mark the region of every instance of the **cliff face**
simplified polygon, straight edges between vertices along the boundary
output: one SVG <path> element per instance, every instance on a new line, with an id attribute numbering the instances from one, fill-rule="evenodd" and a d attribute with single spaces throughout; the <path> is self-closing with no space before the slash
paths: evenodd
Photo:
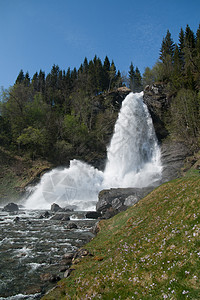
<path id="1" fill-rule="evenodd" d="M 144 91 L 144 102 L 147 106 L 151 115 L 158 140 L 160 144 L 161 150 L 161 157 L 163 169 L 162 174 L 162 179 L 160 184 L 169 181 L 181 176 L 181 169 L 184 165 L 185 158 L 191 155 L 190 150 L 185 143 L 171 140 L 172 139 L 167 138 L 169 134 L 165 124 L 165 116 L 170 106 L 170 102 L 173 100 L 173 96 L 170 96 L 167 91 L 165 84 L 155 84 L 151 86 L 147 86 Z M 105 190 L 99 193 L 99 199 L 96 207 L 98 211 L 102 213 L 104 218 L 110 217 L 118 212 L 127 208 L 126 199 L 131 199 L 135 201 L 130 202 L 130 206 L 137 202 L 147 194 L 152 191 L 155 187 L 150 187 L 148 188 L 143 188 L 139 189 L 135 188 L 129 189 L 115 189 Z"/>
<path id="2" fill-rule="evenodd" d="M 167 112 L 171 99 L 171 98 L 167 92 L 166 88 L 164 84 L 154 84 L 150 86 L 149 85 L 145 87 L 144 92 L 144 102 L 147 106 L 151 115 L 153 121 L 156 134 L 159 141 L 160 141 L 167 137 L 168 133 L 167 129 L 164 122 L 165 113 Z"/>
<path id="3" fill-rule="evenodd" d="M 190 149 L 188 147 L 184 142 L 173 141 L 169 139 L 166 139 L 169 134 L 165 124 L 165 117 L 168 110 L 170 106 L 171 101 L 173 101 L 173 95 L 169 94 L 165 85 L 161 83 L 157 84 L 150 85 L 146 86 L 144 90 L 144 101 L 148 108 L 151 115 L 153 121 L 156 134 L 161 146 L 161 153 L 163 169 L 162 182 L 165 182 L 171 180 L 180 176 L 180 171 L 184 164 L 184 161 L 187 156 L 191 155 Z"/>

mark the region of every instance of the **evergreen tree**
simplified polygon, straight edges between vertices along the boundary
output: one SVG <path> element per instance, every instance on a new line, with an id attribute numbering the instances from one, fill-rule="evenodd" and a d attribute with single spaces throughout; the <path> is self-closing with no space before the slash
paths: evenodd
<path id="1" fill-rule="evenodd" d="M 185 40 L 185 34 L 182 28 L 181 29 L 181 30 L 179 34 L 179 45 L 178 43 L 179 50 L 179 54 L 181 66 L 182 71 L 184 68 L 184 56 Z"/>
<path id="2" fill-rule="evenodd" d="M 45 90 L 45 71 L 44 73 L 41 69 L 38 76 L 38 91 L 42 93 L 44 96 Z"/>
<path id="3" fill-rule="evenodd" d="M 114 88 L 115 84 L 116 74 L 116 69 L 113 59 L 110 67 L 109 76 L 109 86 L 108 90 L 110 91 L 111 88 Z"/>
<path id="4" fill-rule="evenodd" d="M 129 87 L 133 92 L 135 88 L 135 72 L 134 67 L 132 62 L 131 61 L 131 65 L 130 65 L 128 73 L 129 77 Z"/>
<path id="5" fill-rule="evenodd" d="M 199 26 L 197 30 L 196 37 L 196 49 L 198 54 L 200 54 L 200 23 Z"/>
<path id="6" fill-rule="evenodd" d="M 135 76 L 134 80 L 135 90 L 133 91 L 137 92 L 141 92 L 142 90 L 142 77 L 140 72 L 138 68 L 139 67 L 136 67 L 135 72 Z"/>
<path id="7" fill-rule="evenodd" d="M 107 56 L 106 56 L 104 60 L 103 69 L 103 74 L 104 72 L 103 78 L 104 76 L 103 90 L 108 90 L 109 88 L 109 82 L 110 82 L 109 78 L 110 66 L 110 62 Z"/>
<path id="8" fill-rule="evenodd" d="M 160 52 L 160 59 L 164 64 L 168 58 L 171 58 L 172 59 L 174 52 L 174 50 L 175 46 L 173 41 L 171 37 L 171 33 L 168 31 L 170 30 L 168 30 L 165 38 L 163 39 Z"/>
<path id="9" fill-rule="evenodd" d="M 86 57 L 85 58 L 83 64 L 83 70 L 87 75 L 88 71 L 88 66 L 89 68 L 88 64 L 88 61 Z"/>
<path id="10" fill-rule="evenodd" d="M 185 35 L 185 45 L 187 48 L 194 49 L 195 47 L 195 39 L 194 32 L 190 29 L 189 25 L 186 26 Z"/>
<path id="11" fill-rule="evenodd" d="M 25 77 L 24 74 L 23 70 L 21 69 L 17 78 L 15 84 L 22 84 L 20 83 L 24 82 Z"/>
<path id="12" fill-rule="evenodd" d="M 30 84 L 30 77 L 28 72 L 26 72 L 24 80 L 24 85 L 28 87 Z"/>
<path id="13" fill-rule="evenodd" d="M 38 73 L 37 71 L 33 76 L 31 83 L 35 91 L 38 92 L 39 90 L 38 85 L 39 87 Z"/>

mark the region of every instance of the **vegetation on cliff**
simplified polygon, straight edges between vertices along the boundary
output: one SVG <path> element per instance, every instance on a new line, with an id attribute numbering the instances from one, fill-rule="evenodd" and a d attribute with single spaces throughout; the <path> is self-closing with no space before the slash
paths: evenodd
<path id="1" fill-rule="evenodd" d="M 39 156 L 57 164 L 67 164 L 71 158 L 78 158 L 92 162 L 105 156 L 106 146 L 109 142 L 113 129 L 114 124 L 121 104 L 116 98 L 117 96 L 111 92 L 123 85 L 124 78 L 122 78 L 120 71 L 117 71 L 113 60 L 111 64 L 107 56 L 103 62 L 96 56 L 89 63 L 86 57 L 83 63 L 78 70 L 74 69 L 62 70 L 56 65 L 53 66 L 50 73 L 46 77 L 44 72 L 35 73 L 31 80 L 27 71 L 26 75 L 21 69 L 14 85 L 8 90 L 3 90 L 1 95 L 0 110 L 0 141 L 2 146 L 18 155 L 27 156 L 34 160 Z M 131 71 L 128 80 L 131 87 L 136 90 L 142 90 L 141 76 L 138 68 L 135 69 L 131 63 Z"/>
<path id="2" fill-rule="evenodd" d="M 94 255 L 85 257 L 77 264 L 72 265 L 73 270 L 69 278 L 61 280 L 53 291 L 43 297 L 43 300 L 68 299 L 148 299 L 154 298 L 159 299 L 200 299 L 200 266 L 199 262 L 200 252 L 199 236 L 200 232 L 200 175 L 198 171 L 192 170 L 184 177 L 161 185 L 138 203 L 127 210 L 108 220 L 104 220 L 99 223 L 100 233 L 85 247 Z"/>
<path id="3" fill-rule="evenodd" d="M 164 122 L 172 139 L 178 140 L 182 140 L 189 145 L 193 145 L 197 150 L 200 146 L 200 24 L 195 35 L 187 24 L 185 31 L 181 28 L 179 35 L 179 44 L 174 43 L 169 30 L 162 42 L 159 60 L 152 69 L 146 68 L 146 69 L 143 75 L 143 84 L 151 84 L 157 82 L 161 82 L 165 84 L 170 102 L 169 110 L 166 113 Z"/>

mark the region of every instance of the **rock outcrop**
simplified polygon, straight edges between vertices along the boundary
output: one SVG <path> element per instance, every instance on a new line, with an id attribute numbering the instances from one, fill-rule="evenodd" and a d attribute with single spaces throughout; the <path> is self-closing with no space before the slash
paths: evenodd
<path id="1" fill-rule="evenodd" d="M 14 203 L 9 203 L 5 206 L 4 207 L 2 210 L 2 211 L 11 212 L 17 212 L 19 209 L 18 205 Z"/>
<path id="2" fill-rule="evenodd" d="M 190 149 L 184 143 L 171 141 L 164 141 L 161 146 L 161 157 L 163 169 L 162 172 L 162 182 L 166 182 L 181 176 L 181 168 L 183 168 L 185 159 L 192 154 Z"/>
<path id="3" fill-rule="evenodd" d="M 168 93 L 165 85 L 160 83 L 161 84 L 154 84 L 150 86 L 149 85 L 145 87 L 144 92 L 144 102 L 147 106 L 151 115 L 158 140 L 160 141 L 167 137 L 168 133 L 167 129 L 164 123 L 164 115 L 168 109 L 172 98 Z"/>
<path id="4" fill-rule="evenodd" d="M 161 158 L 163 167 L 162 178 L 162 183 L 176 178 L 180 176 L 180 171 L 184 164 L 184 160 L 185 160 L 187 156 L 191 155 L 191 151 L 185 143 L 166 139 L 169 133 L 168 132 L 164 121 L 166 113 L 170 106 L 171 101 L 173 101 L 173 95 L 170 95 L 165 84 L 160 83 L 146 86 L 144 90 L 144 102 L 147 106 L 152 118 L 156 134 L 161 147 Z"/>
<path id="5" fill-rule="evenodd" d="M 154 189 L 154 187 L 148 187 L 144 188 L 118 188 L 114 189 L 102 190 L 99 194 L 98 202 L 97 202 L 96 206 L 96 210 L 102 214 L 102 218 L 109 218 L 122 211 L 135 204 L 141 199 L 144 197 Z"/>

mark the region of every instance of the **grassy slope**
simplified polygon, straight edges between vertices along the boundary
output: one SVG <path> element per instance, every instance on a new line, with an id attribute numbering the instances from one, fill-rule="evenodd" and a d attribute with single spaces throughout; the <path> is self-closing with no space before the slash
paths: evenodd
<path id="1" fill-rule="evenodd" d="M 200 299 L 200 175 L 198 171 L 192 171 L 187 176 L 162 185 L 134 206 L 110 219 L 100 222 L 100 232 L 86 247 L 95 256 L 83 258 L 80 263 L 73 266 L 75 269 L 69 278 L 61 280 L 52 292 L 42 298 L 43 300 L 52 299 L 141 299 L 183 299 Z"/>
<path id="2" fill-rule="evenodd" d="M 33 161 L 17 156 L 13 155 L 9 152 L 0 147 L 0 204 L 3 204 L 7 202 L 13 201 L 17 201 L 21 197 L 21 193 L 23 192 L 26 185 L 37 177 L 42 171 L 47 169 L 51 167 L 50 163 L 41 160 Z"/>

